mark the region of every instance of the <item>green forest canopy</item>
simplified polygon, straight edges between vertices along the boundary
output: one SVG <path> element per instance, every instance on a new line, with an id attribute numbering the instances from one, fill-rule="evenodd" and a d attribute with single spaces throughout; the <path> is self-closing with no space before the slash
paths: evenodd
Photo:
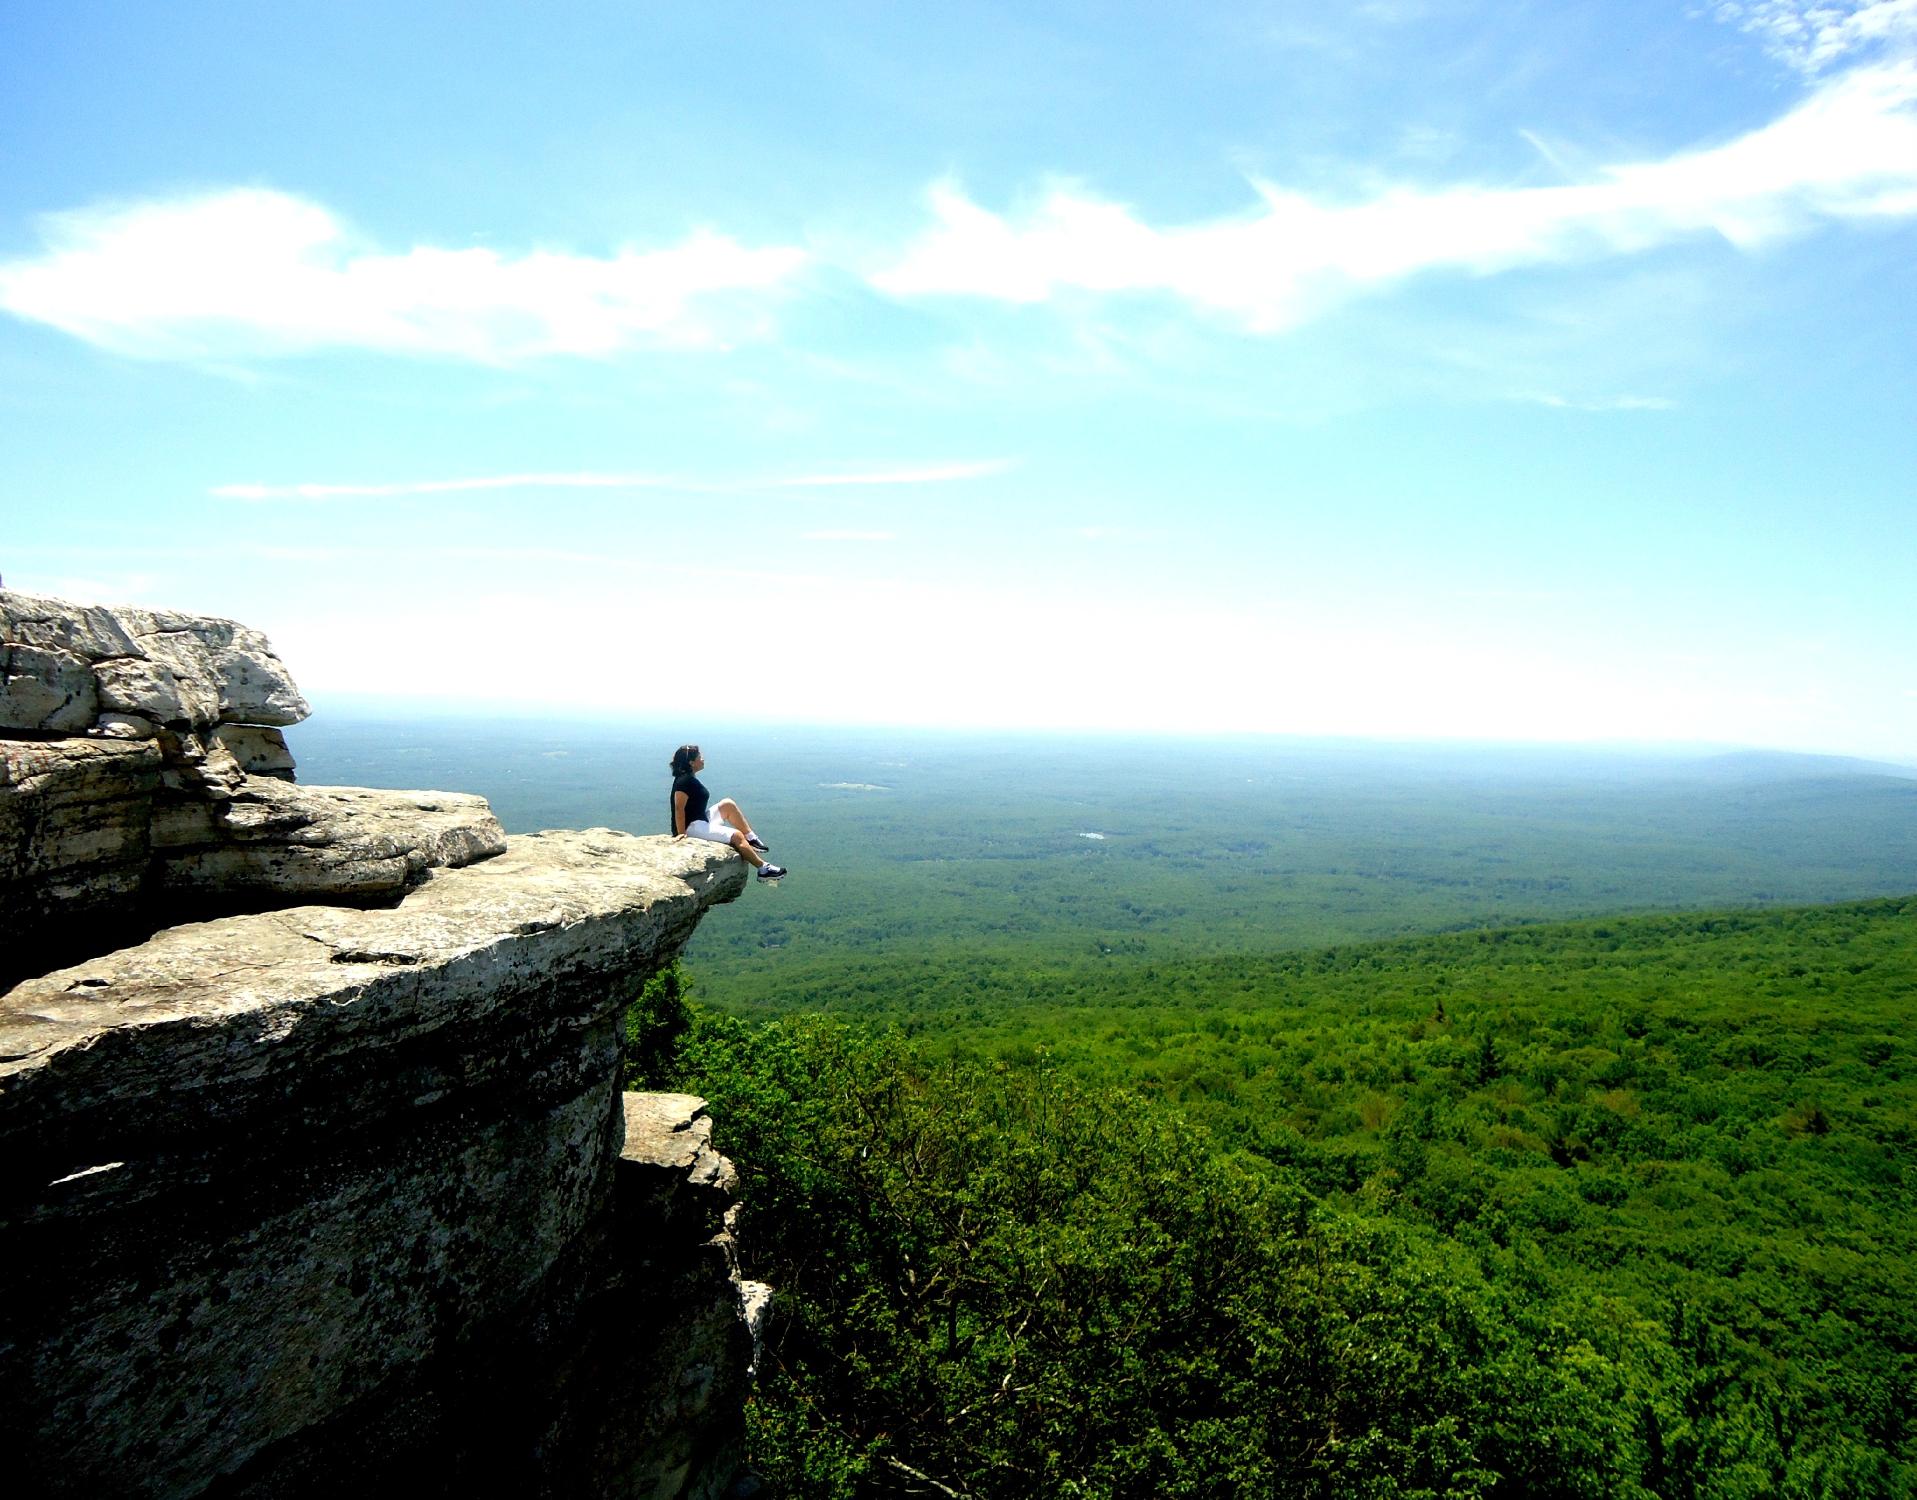
<path id="1" fill-rule="evenodd" d="M 1589 921 L 1271 955 L 975 977 L 900 958 L 890 987 L 875 973 L 863 1028 L 798 1016 L 768 1024 L 706 1014 L 673 1065 L 675 1081 L 711 1096 L 721 1141 L 745 1171 L 756 1269 L 784 1293 L 757 1417 L 760 1458 L 797 1494 L 910 1493 L 912 1470 L 973 1494 L 1433 1494 L 1881 1495 L 1913 1492 L 1912 1062 L 1905 1025 L 1917 987 L 1917 899 L 1815 909 Z"/>

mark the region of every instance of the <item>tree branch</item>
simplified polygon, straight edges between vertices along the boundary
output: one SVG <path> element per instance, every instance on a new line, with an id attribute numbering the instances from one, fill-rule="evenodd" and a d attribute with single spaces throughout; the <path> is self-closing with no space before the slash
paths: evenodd
<path id="1" fill-rule="evenodd" d="M 889 1455 L 885 1455 L 883 1461 L 895 1469 L 913 1479 L 930 1486 L 935 1490 L 953 1500 L 973 1500 L 965 1492 L 948 1486 L 926 1474 Z"/>

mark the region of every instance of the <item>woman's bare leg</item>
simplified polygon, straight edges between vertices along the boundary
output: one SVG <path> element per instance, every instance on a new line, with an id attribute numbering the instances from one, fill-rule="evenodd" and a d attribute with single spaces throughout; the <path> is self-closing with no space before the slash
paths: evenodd
<path id="1" fill-rule="evenodd" d="M 736 802 L 729 798 L 721 798 L 715 805 L 717 812 L 731 826 L 744 832 L 750 837 L 755 832 Z"/>
<path id="2" fill-rule="evenodd" d="M 752 848 L 745 833 L 739 831 L 735 828 L 728 841 L 733 849 L 741 855 L 751 867 L 761 867 L 765 862 L 764 858 Z"/>

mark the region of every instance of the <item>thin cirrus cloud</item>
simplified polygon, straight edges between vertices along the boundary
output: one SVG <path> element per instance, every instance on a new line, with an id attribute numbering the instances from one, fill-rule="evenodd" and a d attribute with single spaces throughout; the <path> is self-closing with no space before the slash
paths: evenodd
<path id="1" fill-rule="evenodd" d="M 1592 399 L 1575 399 L 1549 392 L 1529 392 L 1516 395 L 1513 399 L 1562 410 L 1598 413 L 1609 412 L 1662 411 L 1674 410 L 1676 403 L 1669 398 L 1656 396 L 1625 395 Z"/>
<path id="2" fill-rule="evenodd" d="M 809 257 L 795 247 L 750 248 L 715 232 L 699 231 L 670 248 L 593 257 L 543 250 L 508 257 L 490 249 L 420 246 L 392 254 L 361 243 L 325 207 L 287 193 L 250 187 L 180 200 L 82 210 L 48 217 L 48 249 L 38 258 L 0 264 L 0 308 L 125 354 L 162 359 L 247 358 L 349 348 L 500 363 L 544 355 L 607 356 L 634 347 L 721 346 L 758 329 L 767 301 L 799 273 Z"/>
<path id="3" fill-rule="evenodd" d="M 631 490 L 665 490 L 706 494 L 740 494 L 771 490 L 920 485 L 958 482 L 995 476 L 1016 467 L 1013 459 L 991 459 L 932 463 L 908 466 L 723 479 L 655 474 L 581 471 L 512 473 L 497 475 L 381 482 L 230 483 L 213 487 L 208 493 L 217 498 L 246 502 L 315 501 L 418 497 L 479 492 L 536 489 Z"/>
<path id="4" fill-rule="evenodd" d="M 1018 223 L 980 206 L 952 183 L 936 184 L 929 195 L 936 224 L 871 281 L 895 297 L 965 296 L 1032 305 L 1075 294 L 1164 293 L 1261 334 L 1281 334 L 1366 291 L 1383 289 L 1420 273 L 1448 270 L 1475 274 L 1633 254 L 1711 232 L 1746 250 L 1829 220 L 1909 217 L 1917 211 L 1917 63 L 1899 58 L 1835 75 L 1784 117 L 1724 144 L 1605 168 L 1584 182 L 1536 187 L 1395 188 L 1364 201 L 1328 204 L 1266 182 L 1254 183 L 1263 205 L 1248 216 L 1187 226 L 1153 227 L 1126 207 L 1062 186 Z"/>

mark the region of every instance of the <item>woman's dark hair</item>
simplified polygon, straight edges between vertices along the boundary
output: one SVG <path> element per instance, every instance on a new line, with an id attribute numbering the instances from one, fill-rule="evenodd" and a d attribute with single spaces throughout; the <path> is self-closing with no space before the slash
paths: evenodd
<path id="1" fill-rule="evenodd" d="M 679 747 L 673 754 L 670 765 L 670 770 L 675 777 L 690 774 L 693 762 L 700 757 L 700 748 L 695 744 L 687 744 Z"/>

